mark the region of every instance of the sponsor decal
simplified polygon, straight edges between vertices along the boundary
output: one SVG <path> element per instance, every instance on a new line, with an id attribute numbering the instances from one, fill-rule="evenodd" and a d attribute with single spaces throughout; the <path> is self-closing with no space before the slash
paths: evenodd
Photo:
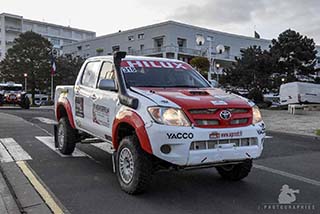
<path id="1" fill-rule="evenodd" d="M 222 100 L 215 100 L 210 102 L 214 105 L 228 105 L 228 103 Z"/>
<path id="2" fill-rule="evenodd" d="M 110 127 L 110 109 L 106 107 L 101 105 L 93 104 L 92 112 L 93 114 L 93 122 L 100 125 L 108 127 Z"/>
<path id="3" fill-rule="evenodd" d="M 84 101 L 83 97 L 75 97 L 75 109 L 76 113 L 75 111 L 76 116 L 83 118 L 84 118 Z"/>
<path id="4" fill-rule="evenodd" d="M 121 62 L 121 66 L 127 68 L 127 67 L 140 68 L 165 68 L 178 69 L 189 70 L 193 68 L 189 65 L 185 63 L 179 62 L 160 61 L 154 61 L 136 60 L 125 60 Z"/>
<path id="5" fill-rule="evenodd" d="M 260 135 L 264 135 L 266 133 L 265 124 L 263 123 L 258 125 L 260 127 L 257 129 L 257 133 Z"/>
<path id="6" fill-rule="evenodd" d="M 224 133 L 217 132 L 213 132 L 209 134 L 209 139 L 213 139 L 228 138 L 241 137 L 243 133 L 241 132 L 243 131 L 238 131 L 236 132 L 222 132 Z"/>
<path id="7" fill-rule="evenodd" d="M 179 95 L 175 97 L 178 98 L 188 100 L 194 100 L 198 101 L 201 99 L 197 97 L 195 97 L 183 96 Z"/>
<path id="8" fill-rule="evenodd" d="M 230 119 L 232 115 L 230 111 L 228 110 L 224 110 L 220 112 L 220 118 L 224 120 L 229 120 Z"/>
<path id="9" fill-rule="evenodd" d="M 137 73 L 137 71 L 135 67 L 121 67 L 121 71 L 124 73 Z"/>
<path id="10" fill-rule="evenodd" d="M 192 133 L 167 133 L 168 140 L 169 139 L 192 139 L 194 138 L 194 134 Z"/>

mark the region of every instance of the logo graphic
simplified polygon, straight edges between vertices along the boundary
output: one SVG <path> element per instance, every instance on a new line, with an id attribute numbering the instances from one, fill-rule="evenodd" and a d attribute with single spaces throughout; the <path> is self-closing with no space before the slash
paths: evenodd
<path id="1" fill-rule="evenodd" d="M 220 118 L 224 120 L 229 120 L 231 117 L 231 112 L 227 110 L 224 110 L 220 112 Z"/>
<path id="2" fill-rule="evenodd" d="M 193 133 L 167 133 L 168 140 L 169 139 L 193 139 L 194 136 Z"/>
<path id="3" fill-rule="evenodd" d="M 290 204 L 296 201 L 296 195 L 294 194 L 299 194 L 300 192 L 300 190 L 295 190 L 291 189 L 288 185 L 284 184 L 280 190 L 280 193 L 278 199 L 279 204 Z"/>

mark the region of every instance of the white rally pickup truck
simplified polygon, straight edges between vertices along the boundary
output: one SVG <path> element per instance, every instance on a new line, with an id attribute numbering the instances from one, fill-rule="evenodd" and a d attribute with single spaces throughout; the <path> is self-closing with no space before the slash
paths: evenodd
<path id="1" fill-rule="evenodd" d="M 114 168 L 121 188 L 129 194 L 135 194 L 143 191 L 151 180 L 152 175 L 158 170 L 215 167 L 223 178 L 231 180 L 241 180 L 249 174 L 252 166 L 252 160 L 258 158 L 262 153 L 265 134 L 265 128 L 259 109 L 249 100 L 213 87 L 195 70 L 185 62 L 171 59 L 127 56 L 125 52 L 117 52 L 112 56 L 104 56 L 87 59 L 80 71 L 74 86 L 57 86 L 55 96 L 55 111 L 58 124 L 55 128 L 55 139 L 56 147 L 64 154 L 71 154 L 74 150 L 77 142 L 93 142 L 87 139 L 94 139 L 105 142 L 109 142 L 113 149 Z"/>

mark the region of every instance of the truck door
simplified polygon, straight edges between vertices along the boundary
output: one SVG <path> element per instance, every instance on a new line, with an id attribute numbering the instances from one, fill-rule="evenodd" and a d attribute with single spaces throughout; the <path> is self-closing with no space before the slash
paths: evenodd
<path id="1" fill-rule="evenodd" d="M 92 111 L 93 103 L 97 98 L 94 93 L 95 87 L 96 86 L 99 73 L 99 70 L 101 63 L 100 61 L 91 61 L 87 63 L 82 75 L 80 82 L 75 87 L 75 112 L 76 122 L 78 126 L 82 129 L 86 131 L 90 131 L 91 129 L 93 118 Z"/>
<path id="2" fill-rule="evenodd" d="M 96 95 L 97 99 L 93 103 L 93 110 L 92 108 L 93 116 L 93 121 L 95 129 L 98 136 L 103 138 L 111 142 L 112 130 L 113 120 L 114 120 L 117 109 L 119 107 L 118 94 L 116 91 L 99 90 L 97 87 L 95 96 Z M 115 75 L 114 68 L 112 62 L 104 61 L 101 68 L 99 76 L 98 81 L 102 79 L 111 79 L 115 80 Z"/>

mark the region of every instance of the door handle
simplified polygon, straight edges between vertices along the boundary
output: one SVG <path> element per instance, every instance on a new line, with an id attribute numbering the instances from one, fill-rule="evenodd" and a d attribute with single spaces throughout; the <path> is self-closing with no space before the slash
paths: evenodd
<path id="1" fill-rule="evenodd" d="M 94 94 L 89 97 L 93 100 L 96 100 L 97 98 L 98 97 Z"/>

